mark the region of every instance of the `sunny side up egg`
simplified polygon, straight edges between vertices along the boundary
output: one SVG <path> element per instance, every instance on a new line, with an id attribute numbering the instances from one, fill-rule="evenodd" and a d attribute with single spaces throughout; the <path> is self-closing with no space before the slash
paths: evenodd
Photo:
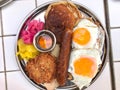
<path id="1" fill-rule="evenodd" d="M 69 69 L 68 70 L 72 75 L 74 79 L 72 80 L 80 89 L 84 86 L 88 86 L 93 78 L 94 78 L 98 71 L 99 65 L 101 64 L 101 60 L 100 56 L 101 58 L 99 51 L 96 49 L 81 49 L 77 50 L 74 50 L 71 52 L 70 59 Z"/>
<path id="2" fill-rule="evenodd" d="M 94 23 L 87 19 L 81 19 L 81 20 L 78 25 L 74 28 L 73 32 L 72 43 L 72 47 L 75 48 L 93 48 L 95 45 L 97 41 L 99 30 L 98 31 L 98 26 L 94 24 Z"/>

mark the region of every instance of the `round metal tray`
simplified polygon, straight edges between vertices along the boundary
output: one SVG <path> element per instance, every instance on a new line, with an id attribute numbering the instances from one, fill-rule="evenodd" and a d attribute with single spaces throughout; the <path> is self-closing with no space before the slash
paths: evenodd
<path id="1" fill-rule="evenodd" d="M 0 3 L 0 7 L 2 7 L 9 3 L 13 1 L 14 0 L 1 0 Z"/>
<path id="2" fill-rule="evenodd" d="M 78 9 L 88 17 L 92 17 L 92 18 L 95 22 L 99 22 L 100 28 L 104 30 L 105 36 L 103 51 L 102 58 L 102 64 L 99 69 L 99 71 L 96 75 L 92 80 L 90 84 L 90 85 L 97 80 L 97 79 L 100 75 L 103 70 L 106 63 L 106 59 L 109 49 L 108 51 L 109 47 L 108 40 L 108 36 L 107 32 L 102 25 L 98 18 L 85 7 L 82 5 L 76 2 L 72 2 L 78 7 Z M 27 16 L 23 21 L 20 26 L 18 30 L 16 41 L 15 50 L 16 53 L 18 51 L 17 42 L 19 38 L 19 35 L 22 29 L 27 27 L 26 26 L 27 21 L 29 21 L 33 19 L 38 19 L 39 17 L 41 21 L 44 21 L 44 15 L 45 11 L 50 4 L 54 2 L 55 1 L 51 1 L 51 2 L 46 3 L 40 6 L 27 15 Z M 46 90 L 44 86 L 36 84 L 36 83 L 27 76 L 25 69 L 26 62 L 24 60 L 20 60 L 22 59 L 18 56 L 17 55 L 16 59 L 21 71 L 22 71 L 23 74 L 28 81 L 41 90 L 42 88 L 42 90 Z M 62 89 L 66 90 L 64 89 L 69 90 L 67 89 L 72 90 L 70 89 L 75 90 L 80 90 L 78 89 L 74 89 L 77 88 L 76 85 L 75 85 L 71 82 L 68 81 L 66 85 L 66 86 L 59 88 L 56 89 Z M 83 87 L 83 89 L 87 88 L 88 87 Z"/>

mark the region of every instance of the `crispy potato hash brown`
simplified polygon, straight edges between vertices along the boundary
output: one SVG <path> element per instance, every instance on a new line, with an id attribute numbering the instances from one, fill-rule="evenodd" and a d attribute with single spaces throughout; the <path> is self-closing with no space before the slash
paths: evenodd
<path id="1" fill-rule="evenodd" d="M 55 77 L 56 69 L 56 58 L 51 55 L 48 53 L 40 53 L 37 57 L 28 61 L 26 66 L 25 69 L 26 70 L 28 75 L 30 78 L 31 79 L 37 83 L 38 84 L 42 83 L 46 83 L 47 81 L 47 83 L 51 82 L 51 79 L 52 81 Z"/>

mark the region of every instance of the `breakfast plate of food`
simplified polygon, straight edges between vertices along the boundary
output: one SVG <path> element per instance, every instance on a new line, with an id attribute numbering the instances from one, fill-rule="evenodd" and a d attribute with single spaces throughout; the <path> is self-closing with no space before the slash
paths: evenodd
<path id="1" fill-rule="evenodd" d="M 38 7 L 30 13 L 27 16 L 21 24 L 18 31 L 17 36 L 15 48 L 16 59 L 21 70 L 23 74 L 30 83 L 31 83 L 38 88 L 44 90 L 57 90 L 61 89 L 72 90 L 76 88 L 78 88 L 78 90 L 84 89 L 91 85 L 100 75 L 103 70 L 106 63 L 106 59 L 108 51 L 109 46 L 108 45 L 108 37 L 107 32 L 102 25 L 98 18 L 87 8 L 76 2 L 68 1 L 63 0 L 65 1 L 52 1 L 44 4 Z"/>

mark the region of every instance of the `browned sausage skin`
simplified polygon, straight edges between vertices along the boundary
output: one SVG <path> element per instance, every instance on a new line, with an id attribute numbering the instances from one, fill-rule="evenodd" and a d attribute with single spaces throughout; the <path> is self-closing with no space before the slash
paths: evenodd
<path id="1" fill-rule="evenodd" d="M 64 86 L 67 80 L 67 76 L 68 72 L 67 74 L 69 62 L 69 60 L 71 47 L 71 43 L 72 39 L 71 40 L 72 36 L 72 30 L 68 29 L 67 28 L 64 32 L 63 36 L 63 40 L 62 40 L 60 52 L 57 62 L 57 69 L 56 73 L 57 71 L 56 77 L 57 75 L 57 80 L 60 86 Z"/>

